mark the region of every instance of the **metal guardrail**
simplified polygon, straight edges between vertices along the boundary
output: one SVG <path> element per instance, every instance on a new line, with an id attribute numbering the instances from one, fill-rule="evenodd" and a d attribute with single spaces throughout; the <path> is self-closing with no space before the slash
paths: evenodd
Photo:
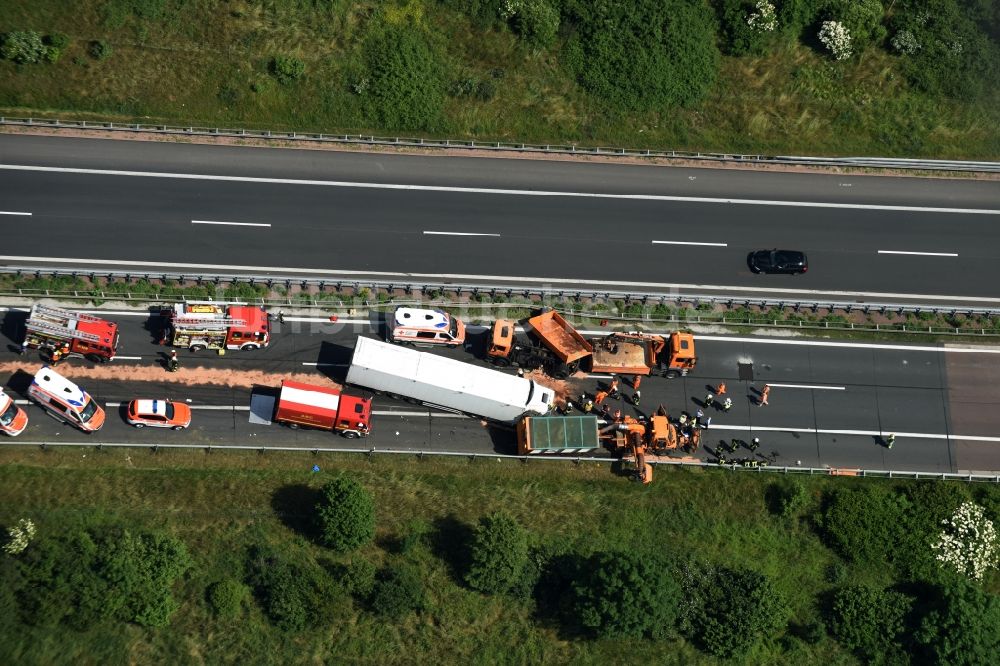
<path id="1" fill-rule="evenodd" d="M 487 459 L 519 461 L 526 464 L 533 461 L 565 462 L 579 464 L 588 462 L 601 463 L 617 463 L 619 458 L 601 457 L 522 455 L 444 451 L 419 451 L 399 449 L 305 447 L 280 447 L 237 445 L 216 446 L 200 444 L 153 444 L 77 442 L 29 442 L 15 439 L 8 441 L 6 445 L 34 446 L 43 450 L 64 447 L 85 447 L 99 450 L 124 448 L 145 449 L 153 451 L 177 449 L 200 450 L 208 453 L 220 451 L 286 452 L 311 453 L 315 455 L 343 453 L 367 455 L 371 458 L 380 455 L 405 455 L 421 459 L 425 457 L 465 458 L 470 460 Z M 725 470 L 735 472 L 793 474 L 813 476 L 846 476 L 850 477 L 1000 483 L 1000 475 L 943 473 L 887 470 L 869 470 L 858 468 L 830 468 L 794 467 L 771 465 L 747 467 L 736 464 L 722 464 L 699 461 L 662 459 L 649 461 L 655 466 L 684 467 Z"/>
<path id="2" fill-rule="evenodd" d="M 774 156 L 754 154 L 722 153 L 569 145 L 449 139 L 434 139 L 415 137 L 387 137 L 345 134 L 201 127 L 195 126 L 172 126 L 161 124 L 122 123 L 71 119 L 0 117 L 0 125 L 36 127 L 90 131 L 110 131 L 124 133 L 153 133 L 166 135 L 228 137 L 354 145 L 480 150 L 499 152 L 539 153 L 698 160 L 731 163 L 754 163 L 881 168 L 1000 173 L 1000 162 L 910 159 L 875 157 L 840 157 Z"/>
<path id="3" fill-rule="evenodd" d="M 738 298 L 708 294 L 684 294 L 664 292 L 638 292 L 581 290 L 547 286 L 510 285 L 483 283 L 465 283 L 326 279 L 294 276 L 234 274 L 199 275 L 173 272 L 94 271 L 67 268 L 0 266 L 0 274 L 85 277 L 96 283 L 97 279 L 124 280 L 142 279 L 152 281 L 222 285 L 245 284 L 287 288 L 352 290 L 355 295 L 347 302 L 313 296 L 252 299 L 263 307 L 379 308 L 406 303 L 388 296 L 396 294 L 429 296 L 432 304 L 479 308 L 497 307 L 496 303 L 474 301 L 479 296 L 500 299 L 525 298 L 528 303 L 506 302 L 507 306 L 529 308 L 564 301 L 603 303 L 620 301 L 626 306 L 673 305 L 697 309 L 703 305 L 765 309 L 773 307 L 801 311 L 877 314 L 952 315 L 1000 317 L 1000 308 L 985 308 L 916 304 L 865 303 L 816 300 L 802 301 L 768 298 Z M 646 313 L 630 316 L 627 312 L 618 317 L 612 312 L 579 312 L 569 309 L 572 316 L 629 321 L 767 326 L 796 329 L 842 330 L 860 332 L 895 332 L 954 335 L 1000 336 L 997 329 L 923 326 L 918 324 L 876 324 L 867 326 L 846 322 L 842 324 L 799 321 L 795 323 L 784 323 L 759 317 L 740 318 L 726 317 L 724 313 L 655 318 Z M 95 290 L 49 290 L 17 289 L 0 295 L 38 298 L 42 297 L 95 300 L 125 300 L 137 302 L 178 301 L 180 296 Z M 474 300 L 460 303 L 443 298 L 449 294 L 460 300 L 464 294 Z M 378 298 L 379 291 L 386 295 L 385 301 Z M 357 296 L 367 290 L 370 297 Z"/>

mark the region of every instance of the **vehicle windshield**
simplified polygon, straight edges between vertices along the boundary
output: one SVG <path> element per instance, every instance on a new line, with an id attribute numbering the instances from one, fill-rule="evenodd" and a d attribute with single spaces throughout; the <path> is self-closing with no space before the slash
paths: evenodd
<path id="1" fill-rule="evenodd" d="M 453 339 L 457 338 L 458 334 L 458 328 L 457 319 L 451 316 L 449 324 L 449 334 Z"/>
<path id="2" fill-rule="evenodd" d="M 171 401 L 166 403 L 165 414 L 167 419 L 170 420 L 174 418 L 175 410 L 174 405 Z"/>
<path id="3" fill-rule="evenodd" d="M 81 422 L 86 423 L 90 421 L 98 409 L 96 403 L 93 399 L 90 398 L 80 413 Z"/>
<path id="4" fill-rule="evenodd" d="M 775 262 L 779 264 L 790 265 L 794 265 L 800 263 L 800 258 L 796 253 L 780 252 L 776 253 Z"/>
<path id="5" fill-rule="evenodd" d="M 0 424 L 7 426 L 11 424 L 17 413 L 17 408 L 14 402 L 12 400 L 7 409 L 0 413 Z"/>

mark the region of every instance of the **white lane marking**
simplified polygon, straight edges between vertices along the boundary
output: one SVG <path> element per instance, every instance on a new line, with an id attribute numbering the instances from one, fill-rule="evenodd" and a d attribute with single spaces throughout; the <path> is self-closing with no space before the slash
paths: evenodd
<path id="1" fill-rule="evenodd" d="M 464 232 L 454 232 L 432 231 L 428 231 L 424 230 L 422 234 L 427 235 L 459 236 L 474 236 L 501 237 L 501 235 L 497 233 L 486 233 Z"/>
<path id="2" fill-rule="evenodd" d="M 897 442 L 902 438 L 945 440 L 979 441 L 986 442 L 1000 442 L 1000 437 L 948 434 L 907 432 L 897 431 L 827 429 L 771 426 L 749 426 L 713 424 L 708 430 L 720 430 L 762 432 L 781 432 L 815 434 L 847 435 L 860 436 L 881 437 L 891 433 L 897 435 Z"/>
<path id="3" fill-rule="evenodd" d="M 113 360 L 142 360 L 142 356 L 115 356 Z"/>
<path id="4" fill-rule="evenodd" d="M 471 418 L 461 414 L 432 412 L 414 412 L 392 411 L 391 410 L 383 411 L 373 410 L 372 414 L 376 416 L 420 416 L 442 418 Z"/>
<path id="5" fill-rule="evenodd" d="M 607 379 L 613 378 L 613 375 L 607 374 L 587 374 L 588 378 Z"/>
<path id="6" fill-rule="evenodd" d="M 312 367 L 345 367 L 349 365 L 348 363 L 327 363 L 307 362 L 303 362 L 302 365 Z"/>
<path id="7" fill-rule="evenodd" d="M 794 384 L 774 383 L 768 383 L 767 385 L 771 387 L 796 388 L 824 390 L 846 390 L 846 387 L 842 386 L 831 386 L 809 385 Z"/>
<path id="8" fill-rule="evenodd" d="M 656 240 L 652 240 L 653 245 L 654 244 L 683 245 L 692 246 L 703 246 L 724 247 L 728 247 L 727 243 L 697 242 L 674 241 Z"/>
<path id="9" fill-rule="evenodd" d="M 878 250 L 878 254 L 899 255 L 933 256 L 948 257 L 959 257 L 957 253 L 926 252 L 912 251 L 879 250 Z"/>
<path id="10" fill-rule="evenodd" d="M 4 211 L 0 211 L 0 215 L 24 216 L 32 216 L 31 212 Z"/>
<path id="11" fill-rule="evenodd" d="M 311 180 L 173 173 L 165 172 L 149 172 L 18 165 L 0 165 L 0 169 L 6 170 L 156 178 L 293 185 L 304 185 L 351 188 L 486 194 L 549 197 L 566 197 L 608 199 L 732 204 L 847 209 L 882 210 L 940 213 L 1000 215 L 1000 209 L 984 209 L 907 206 L 766 200 L 639 194 L 617 194 L 461 187 Z"/>
<path id="12" fill-rule="evenodd" d="M 554 284 L 562 283 L 572 285 L 565 288 L 571 291 L 581 286 L 618 287 L 648 287 L 667 291 L 681 289 L 711 291 L 726 291 L 762 294 L 796 295 L 891 299 L 895 298 L 916 299 L 927 301 L 958 301 L 992 303 L 1000 303 L 1000 297 L 983 297 L 875 292 L 765 288 L 754 286 L 739 286 L 599 280 L 576 278 L 503 276 L 465 274 L 437 274 L 278 267 L 143 261 L 0 255 L 0 261 L 29 261 L 55 263 L 147 267 L 159 269 L 167 268 L 207 270 L 217 271 L 224 270 L 252 272 L 285 272 L 302 274 L 331 276 L 342 275 L 373 276 L 405 279 L 424 278 L 436 280 L 485 280 L 503 282 Z"/>
<path id="13" fill-rule="evenodd" d="M 191 223 L 197 225 L 216 225 L 239 226 L 264 227 L 271 227 L 271 223 L 247 223 L 239 222 L 219 221 L 197 220 L 192 220 Z"/>
<path id="14" fill-rule="evenodd" d="M 804 340 L 739 337 L 696 335 L 694 339 L 705 342 L 712 341 L 735 342 L 742 342 L 756 344 L 781 344 L 807 346 L 889 350 L 954 353 L 971 353 L 1000 354 L 1000 347 L 940 347 L 916 345 L 902 345 Z M 597 333 L 598 332 L 579 331 L 583 334 Z"/>

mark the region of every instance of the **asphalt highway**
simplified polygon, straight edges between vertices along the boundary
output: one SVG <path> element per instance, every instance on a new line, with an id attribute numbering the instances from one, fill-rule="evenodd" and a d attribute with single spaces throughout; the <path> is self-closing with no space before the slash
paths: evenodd
<path id="1" fill-rule="evenodd" d="M 697 340 L 700 363 L 692 375 L 674 380 L 646 378 L 639 409 L 615 402 L 627 415 L 653 411 L 662 403 L 673 415 L 685 410 L 693 413 L 708 390 L 724 380 L 736 406 L 728 413 L 709 409 L 713 420 L 697 458 L 711 461 L 720 443 L 760 436 L 762 444 L 754 456 L 783 465 L 932 472 L 1000 472 L 996 416 L 1000 402 L 1000 390 L 993 387 L 1000 349 L 967 350 L 899 345 L 877 345 L 699 335 Z M 26 405 L 31 422 L 21 441 L 71 441 L 139 443 L 192 443 L 207 446 L 280 446 L 515 453 L 512 432 L 474 420 L 376 397 L 372 436 L 364 440 L 345 440 L 332 434 L 249 423 L 250 386 L 178 385 L 174 377 L 158 370 L 165 348 L 156 345 L 156 320 L 118 313 L 108 316 L 121 324 L 122 346 L 113 377 L 86 379 L 88 363 L 75 358 L 66 363 L 83 373 L 78 382 L 102 403 L 122 403 L 139 396 L 187 400 L 195 409 L 193 428 L 185 432 L 135 430 L 124 424 L 119 407 L 109 408 L 109 420 L 101 432 L 87 437 L 47 417 L 36 405 Z M 377 321 L 328 323 L 320 319 L 288 317 L 285 324 L 275 323 L 274 344 L 260 352 L 194 355 L 181 351 L 182 371 L 197 367 L 272 374 L 275 387 L 283 374 L 311 373 L 319 383 L 342 380 L 356 335 L 378 335 Z M 5 313 L 0 365 L 23 364 L 7 379 L 5 391 L 22 400 L 38 360 L 16 355 L 25 312 L 14 310 Z M 475 328 L 467 349 L 442 352 L 468 362 L 484 363 L 476 357 L 483 332 Z M 571 394 L 592 393 L 605 379 L 580 375 L 570 380 Z M 758 406 L 758 392 L 765 383 L 772 385 L 769 406 Z M 155 368 L 152 381 L 134 381 L 139 369 Z M 880 439 L 891 432 L 898 436 L 893 449 L 887 449 Z"/>
<path id="2" fill-rule="evenodd" d="M 742 290 L 793 289 L 806 293 L 887 294 L 915 297 L 965 297 L 996 305 L 1000 275 L 1000 182 L 759 172 L 517 160 L 302 151 L 0 135 L 0 212 L 6 228 L 30 228 L 31 233 L 6 233 L 3 248 L 4 262 L 30 257 L 32 264 L 64 258 L 85 260 L 88 268 L 118 261 L 138 261 L 165 266 L 291 267 L 315 270 L 502 277 L 643 284 L 714 285 Z M 753 276 L 745 261 L 750 250 L 777 246 L 808 252 L 811 270 L 804 276 Z"/>

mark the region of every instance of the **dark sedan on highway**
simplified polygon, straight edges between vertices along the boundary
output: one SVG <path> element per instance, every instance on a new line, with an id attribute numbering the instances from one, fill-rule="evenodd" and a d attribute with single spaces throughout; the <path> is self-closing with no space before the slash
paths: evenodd
<path id="1" fill-rule="evenodd" d="M 800 251 L 772 249 L 774 250 L 760 250 L 752 253 L 749 257 L 749 264 L 752 271 L 756 273 L 775 274 L 802 274 L 808 271 L 808 261 L 806 255 Z"/>

